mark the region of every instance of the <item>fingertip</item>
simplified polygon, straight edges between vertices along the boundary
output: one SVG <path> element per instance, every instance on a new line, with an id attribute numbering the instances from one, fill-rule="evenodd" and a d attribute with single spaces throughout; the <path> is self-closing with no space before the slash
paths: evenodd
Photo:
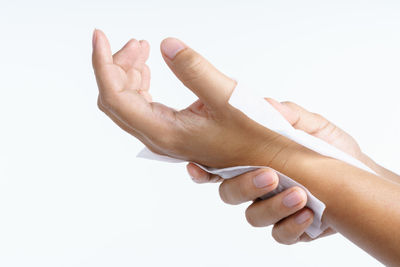
<path id="1" fill-rule="evenodd" d="M 98 43 L 98 41 L 104 39 L 105 35 L 103 31 L 99 29 L 95 28 L 93 32 L 93 41 L 94 45 Z"/>
<path id="2" fill-rule="evenodd" d="M 284 113 L 287 113 L 291 111 L 288 107 L 283 104 L 285 102 L 280 102 L 272 98 L 270 98 L 266 97 L 265 100 L 270 103 L 273 107 L 283 115 L 285 116 L 286 114 Z"/>
<path id="3" fill-rule="evenodd" d="M 132 38 L 126 43 L 125 47 L 128 46 L 139 46 L 140 44 L 140 43 L 137 39 L 133 38 Z"/>
<path id="4" fill-rule="evenodd" d="M 269 172 L 272 177 L 274 177 L 273 183 L 270 185 L 270 189 L 271 191 L 276 189 L 278 187 L 279 183 L 279 177 L 276 171 L 272 169 L 269 169 Z"/>
<path id="5" fill-rule="evenodd" d="M 96 44 L 97 38 L 97 30 L 96 27 L 93 31 L 92 36 L 92 46 L 94 50 Z"/>
<path id="6" fill-rule="evenodd" d="M 300 201 L 299 206 L 305 206 L 307 202 L 307 194 L 304 189 L 298 186 L 295 186 L 294 189 L 297 193 L 298 194 L 300 199 L 301 199 L 301 203 Z"/>
<path id="7" fill-rule="evenodd" d="M 173 60 L 178 53 L 184 49 L 188 46 L 178 39 L 173 37 L 168 37 L 162 41 L 160 45 L 160 49 L 163 55 L 165 55 L 168 59 Z"/>
<path id="8" fill-rule="evenodd" d="M 146 61 L 149 56 L 150 52 L 150 45 L 148 41 L 144 40 L 140 40 L 139 43 L 140 45 L 145 58 L 146 58 Z"/>
<path id="9" fill-rule="evenodd" d="M 94 31 L 96 34 L 100 33 L 104 34 L 104 33 L 101 29 L 97 28 L 95 28 Z"/>
<path id="10" fill-rule="evenodd" d="M 273 176 L 275 180 L 279 180 L 279 177 L 277 173 L 274 169 L 270 168 L 264 168 L 264 171 L 268 173 L 269 175 Z"/>
<path id="11" fill-rule="evenodd" d="M 148 41 L 146 40 L 140 40 L 139 42 L 142 48 L 150 48 L 150 45 Z"/>
<path id="12" fill-rule="evenodd" d="M 307 196 L 305 192 L 301 187 L 295 186 L 285 191 L 283 194 L 282 204 L 287 208 L 291 210 L 291 211 L 295 210 L 299 210 L 305 206 L 307 202 Z"/>
<path id="13" fill-rule="evenodd" d="M 275 106 L 281 106 L 282 104 L 276 100 L 272 98 L 267 97 L 263 98 L 272 105 Z"/>
<path id="14" fill-rule="evenodd" d="M 192 178 L 193 178 L 193 177 L 195 174 L 193 169 L 195 165 L 192 163 L 188 163 L 186 166 L 187 171 Z"/>
<path id="15" fill-rule="evenodd" d="M 286 102 L 280 102 L 274 99 L 270 98 L 265 98 L 265 100 L 271 104 L 289 123 L 293 125 L 298 119 L 298 115 L 289 107 L 291 106 L 286 105 Z"/>
<path id="16" fill-rule="evenodd" d="M 203 183 L 208 182 L 209 178 L 209 174 L 205 171 L 200 168 L 196 165 L 192 163 L 188 163 L 186 166 L 188 172 L 193 181 L 197 183 Z"/>
<path id="17" fill-rule="evenodd" d="M 267 187 L 272 190 L 278 185 L 279 179 L 277 173 L 273 170 L 269 168 L 265 168 L 260 171 L 255 173 L 255 176 L 253 176 L 253 183 L 256 188 L 265 188 Z"/>
<path id="18" fill-rule="evenodd" d="M 97 64 L 109 63 L 113 62 L 110 45 L 107 38 L 103 32 L 99 29 L 95 29 L 93 33 L 92 41 L 93 45 L 93 64 L 96 68 Z"/>
<path id="19" fill-rule="evenodd" d="M 247 207 L 245 211 L 245 216 L 246 220 L 250 225 L 254 227 L 258 227 L 260 226 L 256 219 L 255 218 L 255 217 L 251 211 L 252 205 L 251 205 Z"/>
<path id="20" fill-rule="evenodd" d="M 312 224 L 313 220 L 313 213 L 311 209 L 307 208 L 303 208 L 288 217 L 285 218 L 275 224 L 272 230 L 272 235 L 277 242 L 288 245 L 296 243 L 302 239 L 307 228 Z"/>

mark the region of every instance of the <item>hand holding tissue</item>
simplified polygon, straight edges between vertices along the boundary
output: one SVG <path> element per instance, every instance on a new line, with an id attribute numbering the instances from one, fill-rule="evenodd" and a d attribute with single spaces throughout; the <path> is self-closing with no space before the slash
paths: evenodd
<path id="1" fill-rule="evenodd" d="M 323 141 L 302 131 L 294 129 L 285 119 L 282 115 L 278 112 L 266 101 L 261 97 L 254 96 L 251 91 L 247 90 L 238 83 L 229 101 L 232 106 L 242 111 L 248 117 L 267 128 L 288 138 L 322 155 L 338 159 L 368 171 L 373 172 L 369 168 L 359 161 L 338 149 Z M 308 197 L 307 206 L 314 211 L 314 221 L 305 232 L 312 238 L 317 238 L 328 226 L 322 223 L 322 216 L 325 209 L 325 205 L 311 194 L 306 188 L 292 179 L 277 171 L 279 178 L 279 186 L 273 191 L 262 198 L 268 198 L 284 190 L 293 186 L 299 186 L 305 189 Z M 224 168 L 212 168 L 193 162 L 198 166 L 207 172 L 215 174 L 225 179 L 228 179 L 249 171 L 265 167 L 263 166 L 239 166 Z M 138 154 L 138 157 L 170 162 L 183 162 L 179 160 L 173 158 L 156 154 L 145 148 Z"/>
<path id="2" fill-rule="evenodd" d="M 139 155 L 149 158 L 190 161 L 210 172 L 216 173 L 225 178 L 229 178 L 252 169 L 268 166 L 281 173 L 279 190 L 299 184 L 284 175 L 292 176 L 308 159 L 326 156 L 340 159 L 363 169 L 367 169 L 362 163 L 324 142 L 301 131 L 297 131 L 272 107 L 264 99 L 255 97 L 241 85 L 222 73 L 196 52 L 179 40 L 172 38 L 165 39 L 161 45 L 162 54 L 166 63 L 182 83 L 200 98 L 184 110 L 178 111 L 156 102 L 152 102 L 149 92 L 150 76 L 148 66 L 145 64 L 149 54 L 149 44 L 145 41 L 130 40 L 120 51 L 113 55 L 107 38 L 101 31 L 96 30 L 93 39 L 93 65 L 99 89 L 98 107 L 104 112 L 118 125 L 141 141 L 150 150 L 145 150 Z M 311 236 L 317 236 L 324 227 L 320 222 L 324 205 L 309 193 L 309 207 L 315 211 L 315 221 L 308 232 Z"/>

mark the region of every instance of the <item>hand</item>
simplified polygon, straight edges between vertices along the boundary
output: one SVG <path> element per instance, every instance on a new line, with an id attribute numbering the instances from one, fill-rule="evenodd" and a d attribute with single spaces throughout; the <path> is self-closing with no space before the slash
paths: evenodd
<path id="1" fill-rule="evenodd" d="M 246 217 L 250 224 L 257 227 L 267 226 L 273 224 L 272 235 L 278 242 L 286 244 L 292 244 L 301 241 L 308 241 L 312 239 L 303 231 L 313 222 L 313 214 L 311 210 L 304 207 L 307 201 L 307 197 L 304 191 L 298 187 L 288 189 L 266 200 L 254 202 L 246 211 Z M 294 128 L 302 130 L 331 144 L 368 165 L 371 160 L 366 160 L 366 156 L 362 153 L 360 148 L 356 141 L 348 134 L 318 114 L 312 113 L 292 102 L 286 102 L 280 103 L 272 99 L 265 99 L 277 109 Z M 195 165 L 190 163 L 187 166 L 188 171 L 193 180 L 198 183 L 215 182 L 223 181 L 220 186 L 220 195 L 222 200 L 229 204 L 238 204 L 256 199 L 275 189 L 278 183 L 278 177 L 274 171 L 270 169 L 253 171 L 225 181 L 218 176 L 207 173 Z M 336 232 L 329 228 L 320 237 Z M 292 206 L 287 203 L 294 203 Z"/>
<path id="2" fill-rule="evenodd" d="M 163 57 L 178 78 L 199 97 L 198 101 L 182 111 L 176 111 L 157 103 L 153 103 L 148 93 L 149 73 L 145 64 L 148 53 L 148 44 L 144 41 L 138 42 L 134 40 L 127 43 L 119 52 L 112 56 L 109 44 L 104 34 L 95 30 L 93 41 L 93 64 L 99 88 L 99 107 L 122 128 L 138 138 L 155 152 L 197 162 L 212 167 L 226 167 L 240 164 L 269 166 L 293 178 L 307 187 L 327 205 L 325 219 L 348 238 L 386 263 L 394 265 L 399 263 L 398 236 L 393 234 L 400 221 L 396 207 L 386 204 L 399 202 L 398 186 L 389 181 L 339 161 L 322 156 L 295 143 L 255 123 L 227 103 L 235 82 L 218 71 L 200 56 L 177 39 L 165 39 L 161 45 Z M 265 224 L 267 220 L 260 215 L 268 209 L 267 202 L 259 201 L 251 206 L 261 208 L 248 218 L 254 224 Z M 279 203 L 293 207 L 301 206 L 294 196 Z M 349 191 L 338 198 L 337 193 L 345 185 Z M 235 186 L 243 200 L 246 195 L 240 186 Z M 305 216 L 302 220 L 306 225 L 311 218 Z M 254 186 L 260 186 L 259 181 L 253 181 Z M 391 219 L 387 221 L 386 214 L 392 214 Z M 249 140 L 246 144 L 241 140 Z M 358 185 L 354 188 L 351 183 Z M 354 215 L 349 218 L 348 214 Z"/>
<path id="3" fill-rule="evenodd" d="M 109 42 L 102 31 L 96 30 L 93 37 L 93 65 L 99 89 L 98 105 L 116 124 L 140 140 L 153 152 L 203 164 L 212 167 L 227 167 L 241 164 L 256 165 L 270 165 L 277 169 L 284 163 L 285 154 L 293 153 L 292 148 L 301 150 L 301 146 L 265 128 L 251 120 L 238 110 L 228 104 L 228 100 L 235 86 L 236 82 L 220 72 L 198 54 L 177 39 L 169 38 L 162 42 L 161 49 L 164 60 L 178 78 L 200 98 L 184 110 L 178 111 L 155 102 L 151 102 L 151 97 L 149 93 L 150 73 L 149 69 L 145 63 L 149 53 L 149 44 L 145 41 L 131 40 L 118 52 L 112 56 Z"/>

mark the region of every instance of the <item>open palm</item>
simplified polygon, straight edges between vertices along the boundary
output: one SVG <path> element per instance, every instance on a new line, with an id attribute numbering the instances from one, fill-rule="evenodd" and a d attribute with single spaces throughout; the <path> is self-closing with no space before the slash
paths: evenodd
<path id="1" fill-rule="evenodd" d="M 149 92 L 150 80 L 150 72 L 146 63 L 149 53 L 149 44 L 145 41 L 130 40 L 120 51 L 112 55 L 109 42 L 103 32 L 96 29 L 93 40 L 93 65 L 99 89 L 98 105 L 111 119 L 123 129 L 136 137 L 151 150 L 157 153 L 200 163 L 212 167 L 227 167 L 242 164 L 251 164 L 258 165 L 265 162 L 253 162 L 253 158 L 259 160 L 258 152 L 263 148 L 259 144 L 265 144 L 277 138 L 278 134 L 268 130 L 248 118 L 242 113 L 228 104 L 229 97 L 237 83 L 219 71 L 196 52 L 182 43 L 183 49 L 172 58 L 168 57 L 166 47 L 170 47 L 182 42 L 173 38 L 168 38 L 160 45 L 165 48 L 162 52 L 164 60 L 178 78 L 182 81 L 184 85 L 195 93 L 200 98 L 184 110 L 178 111 L 157 102 L 152 102 Z M 276 150 L 271 150 L 270 159 L 275 158 L 274 151 L 281 151 L 279 142 L 275 142 Z M 288 141 L 283 138 L 281 143 Z M 227 142 L 231 146 L 224 146 Z"/>

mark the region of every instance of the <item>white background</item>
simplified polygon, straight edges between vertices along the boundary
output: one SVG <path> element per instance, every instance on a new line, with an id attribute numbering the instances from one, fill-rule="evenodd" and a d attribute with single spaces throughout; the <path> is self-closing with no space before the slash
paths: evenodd
<path id="1" fill-rule="evenodd" d="M 220 201 L 216 185 L 197 185 L 190 180 L 183 165 L 154 162 L 134 158 L 143 145 L 113 124 L 96 106 L 97 89 L 91 67 L 91 33 L 96 26 L 109 36 L 114 52 L 130 38 L 147 39 L 152 46 L 149 64 L 152 70 L 152 93 L 155 100 L 181 109 L 195 100 L 192 93 L 181 85 L 162 61 L 158 46 L 164 37 L 177 36 L 196 49 L 227 74 L 239 78 L 263 94 L 282 100 L 289 99 L 324 115 L 349 132 L 358 140 L 364 151 L 380 163 L 395 171 L 400 171 L 398 159 L 400 127 L 398 123 L 400 79 L 400 7 L 399 1 L 181 1 L 63 1 L 0 1 L 0 266 L 303 266 L 375 266 L 379 263 L 339 235 L 310 243 L 287 246 L 277 244 L 270 236 L 270 229 L 253 229 L 245 222 L 244 211 L 246 206 L 227 206 Z"/>

